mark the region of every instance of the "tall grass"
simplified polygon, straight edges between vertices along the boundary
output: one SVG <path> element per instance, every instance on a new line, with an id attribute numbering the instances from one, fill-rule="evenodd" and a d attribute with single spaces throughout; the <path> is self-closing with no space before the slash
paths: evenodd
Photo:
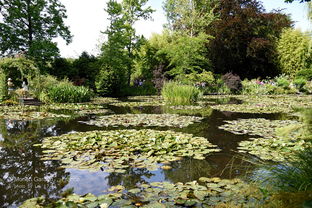
<path id="1" fill-rule="evenodd" d="M 73 83 L 67 80 L 58 81 L 55 77 L 49 75 L 45 76 L 39 76 L 31 82 L 30 88 L 34 95 L 41 101 L 47 103 L 69 103 L 88 102 L 93 96 L 93 92 L 89 89 L 85 87 L 79 86 L 74 86 Z"/>
<path id="2" fill-rule="evenodd" d="M 177 82 L 176 82 L 171 81 L 164 84 L 163 88 L 161 93 L 166 103 L 170 105 L 191 105 L 198 101 L 202 94 L 200 90 L 193 86 L 188 85 L 184 85 Z"/>
<path id="3" fill-rule="evenodd" d="M 275 166 L 271 170 L 273 178 L 273 184 L 279 191 L 288 192 L 308 191 L 312 191 L 312 148 L 308 148 L 303 151 L 299 152 L 296 156 L 296 160 L 292 161 L 288 163 Z"/>
<path id="4" fill-rule="evenodd" d="M 42 93 L 40 97 L 42 101 L 53 103 L 75 103 L 86 102 L 90 101 L 92 97 L 92 93 L 88 88 L 81 86 L 74 86 L 74 85 L 70 83 L 63 82 L 59 84 L 54 86 L 50 87 Z"/>

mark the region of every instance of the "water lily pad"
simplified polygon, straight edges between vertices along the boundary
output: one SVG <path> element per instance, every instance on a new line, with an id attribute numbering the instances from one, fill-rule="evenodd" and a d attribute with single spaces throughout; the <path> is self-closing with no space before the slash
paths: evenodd
<path id="1" fill-rule="evenodd" d="M 238 112 L 245 113 L 287 113 L 294 112 L 294 108 L 305 108 L 312 107 L 312 95 L 300 95 L 302 96 L 294 95 L 270 95 L 252 96 L 240 95 L 238 96 L 218 96 L 218 98 L 231 97 L 237 98 L 243 101 L 243 104 L 232 104 L 214 105 L 210 106 L 214 109 L 222 111 Z M 208 97 L 213 97 L 212 95 Z"/>
<path id="2" fill-rule="evenodd" d="M 253 203 L 259 199 L 252 197 L 254 193 L 256 197 L 259 189 L 253 189 L 247 184 L 239 179 L 231 180 L 223 180 L 214 178 L 212 179 L 207 179 L 209 185 L 213 181 L 219 181 L 215 183 L 217 187 L 222 187 L 222 184 L 231 184 L 232 186 L 220 193 L 212 190 L 202 190 L 201 186 L 195 181 L 189 182 L 185 184 L 179 183 L 174 184 L 167 182 L 154 182 L 151 184 L 140 184 L 134 189 L 127 191 L 120 192 L 120 189 L 114 189 L 114 192 L 94 198 L 94 195 L 89 194 L 84 196 L 71 195 L 66 198 L 63 198 L 55 202 L 60 204 L 71 200 L 77 207 L 88 207 L 96 205 L 102 207 L 151 207 L 155 208 L 162 207 L 199 207 L 216 206 L 221 203 L 230 203 L 236 206 L 249 207 L 249 203 Z M 40 200 L 33 200 L 33 208 L 40 204 Z M 129 192 L 137 199 L 134 202 L 129 196 Z M 91 197 L 93 201 L 86 200 Z"/>
<path id="3" fill-rule="evenodd" d="M 290 126 L 294 126 L 298 129 L 304 125 L 297 121 L 291 120 L 277 120 L 255 119 L 239 119 L 241 120 L 230 121 L 226 121 L 227 124 L 222 125 L 218 128 L 229 131 L 235 134 L 245 134 L 262 137 L 260 138 L 251 138 L 247 141 L 243 141 L 239 143 L 239 152 L 245 153 L 247 152 L 258 157 L 263 160 L 269 160 L 279 162 L 284 161 L 293 157 L 294 153 L 303 149 L 311 146 L 311 143 L 309 141 L 305 141 L 300 134 L 300 131 L 294 131 L 290 132 L 286 135 L 279 135 L 278 132 L 281 128 L 286 128 Z"/>
<path id="4" fill-rule="evenodd" d="M 204 118 L 192 116 L 182 116 L 174 114 L 123 114 L 121 115 L 110 115 L 98 117 L 96 120 L 92 120 L 82 123 L 85 123 L 89 125 L 95 125 L 100 127 L 117 126 L 167 126 L 178 127 L 182 128 L 194 123 L 194 122 L 198 122 L 202 120 Z"/>
<path id="5" fill-rule="evenodd" d="M 150 170 L 155 170 L 159 168 L 159 163 L 182 159 L 181 156 L 200 157 L 204 159 L 206 154 L 219 151 L 215 146 L 208 142 L 206 138 L 200 137 L 195 137 L 190 134 L 180 133 L 169 131 L 143 130 L 118 130 L 114 131 L 98 131 L 68 134 L 60 136 L 44 138 L 41 148 L 46 148 L 42 159 L 47 160 L 54 158 L 60 158 L 63 164 L 63 167 L 84 169 L 93 170 L 101 170 L 107 172 L 116 172 L 123 173 L 128 167 L 146 168 Z M 57 141 L 58 145 L 54 145 Z M 192 154 L 196 151 L 196 155 Z"/>

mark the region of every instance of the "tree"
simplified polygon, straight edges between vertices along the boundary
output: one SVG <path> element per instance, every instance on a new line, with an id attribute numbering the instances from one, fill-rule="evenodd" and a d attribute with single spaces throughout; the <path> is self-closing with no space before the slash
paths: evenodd
<path id="1" fill-rule="evenodd" d="M 166 0 L 163 7 L 165 11 L 167 18 L 168 22 L 166 26 L 172 31 L 178 31 L 181 33 L 185 33 L 192 37 L 201 32 L 204 32 L 204 30 L 212 21 L 216 19 L 216 17 L 213 12 L 214 5 L 216 1 L 214 0 Z"/>
<path id="2" fill-rule="evenodd" d="M 213 0 L 166 0 L 164 3 L 164 9 L 168 20 L 167 27 L 169 31 L 167 35 L 163 34 L 163 38 L 167 37 L 167 43 L 163 48 L 159 49 L 168 56 L 171 68 L 167 73 L 173 77 L 180 75 L 195 73 L 200 73 L 206 70 L 211 70 L 210 60 L 206 58 L 208 53 L 206 45 L 212 37 L 206 34 L 205 32 L 212 22 L 216 21 L 218 17 L 213 11 L 217 4 L 217 1 Z"/>
<path id="3" fill-rule="evenodd" d="M 82 52 L 78 59 L 76 59 L 73 63 L 74 70 L 75 74 L 74 75 L 73 73 L 71 77 L 68 77 L 72 80 L 74 80 L 76 84 L 81 85 L 87 86 L 92 89 L 95 89 L 95 80 L 97 75 L 99 71 L 99 65 L 98 60 L 95 56 L 91 55 L 90 55 L 86 52 Z"/>
<path id="4" fill-rule="evenodd" d="M 115 0 L 110 0 L 107 4 L 107 12 L 109 16 L 110 25 L 105 32 L 108 38 L 107 42 L 104 43 L 102 47 L 101 62 L 102 60 L 102 70 L 114 71 L 114 76 L 118 81 L 114 90 L 116 93 L 126 86 L 130 85 L 131 76 L 133 64 L 134 56 L 134 51 L 139 48 L 141 38 L 137 36 L 134 27 L 135 22 L 141 19 L 149 19 L 150 15 L 153 11 L 150 7 L 144 8 L 144 7 L 148 0 L 123 0 L 120 4 Z M 101 74 L 107 74 L 106 72 Z"/>
<path id="5" fill-rule="evenodd" d="M 311 51 L 311 44 L 308 44 L 311 42 L 311 38 L 307 35 L 298 30 L 288 29 L 283 31 L 280 39 L 279 39 L 277 44 L 278 58 L 279 65 L 282 72 L 291 75 L 295 75 L 299 70 L 304 69 L 312 68 L 312 55 L 308 52 Z"/>
<path id="6" fill-rule="evenodd" d="M 58 50 L 55 43 L 52 42 L 52 39 L 59 36 L 63 38 L 68 43 L 70 43 L 72 37 L 68 27 L 64 24 L 64 19 L 67 18 L 66 14 L 66 10 L 59 0 L 0 0 L 0 56 L 8 55 L 25 51 L 29 56 L 38 58 L 38 54 L 45 60 L 58 54 Z"/>
<path id="7" fill-rule="evenodd" d="M 279 72 L 275 63 L 276 53 L 275 41 L 280 35 L 283 29 L 291 26 L 292 22 L 290 21 L 289 17 L 276 11 L 270 13 L 266 13 L 262 5 L 258 1 L 252 0 L 220 0 L 215 11 L 219 16 L 219 19 L 213 22 L 211 26 L 207 31 L 208 34 L 214 36 L 214 39 L 209 42 L 209 57 L 211 60 L 216 73 L 224 74 L 231 71 L 243 78 L 251 78 L 272 76 L 276 76 Z"/>

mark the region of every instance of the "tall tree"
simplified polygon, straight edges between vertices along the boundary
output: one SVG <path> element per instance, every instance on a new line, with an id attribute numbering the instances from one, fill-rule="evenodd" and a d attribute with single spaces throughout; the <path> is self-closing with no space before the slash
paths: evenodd
<path id="1" fill-rule="evenodd" d="M 216 1 L 214 0 L 165 0 L 163 7 L 165 11 L 167 18 L 168 22 L 166 26 L 170 30 L 182 33 L 186 33 L 188 35 L 192 37 L 204 31 L 210 23 L 216 19 L 216 15 L 212 12 Z"/>
<path id="2" fill-rule="evenodd" d="M 138 20 L 143 19 L 145 20 L 150 18 L 153 11 L 150 7 L 144 8 L 148 0 L 123 0 L 120 4 L 115 0 L 109 0 L 106 10 L 109 16 L 110 25 L 105 32 L 108 38 L 107 42 L 104 43 L 102 47 L 102 60 L 103 70 L 114 71 L 114 73 L 100 73 L 103 74 L 114 74 L 114 77 L 119 81 L 115 84 L 117 85 L 115 91 L 122 89 L 126 85 L 130 86 L 131 75 L 131 71 L 133 63 L 134 56 L 134 52 L 140 44 L 140 38 L 135 32 L 134 25 Z"/>
<path id="3" fill-rule="evenodd" d="M 70 43 L 72 37 L 68 27 L 64 24 L 64 19 L 67 18 L 66 14 L 66 10 L 59 0 L 0 0 L 0 56 L 17 53 L 24 51 L 31 56 L 38 54 L 46 59 L 58 53 L 58 50 L 56 44 L 52 42 L 52 39 L 59 36 L 63 38 L 68 43 Z"/>
<path id="4" fill-rule="evenodd" d="M 268 13 L 266 13 L 261 3 L 255 0 L 220 0 L 215 11 L 219 16 L 219 20 L 213 22 L 212 26 L 206 32 L 216 38 L 210 41 L 209 48 L 211 52 L 209 54 L 216 73 L 226 73 L 231 71 L 243 77 L 253 78 L 258 77 L 274 76 L 279 73 L 275 63 L 276 53 L 275 41 L 280 35 L 283 29 L 291 26 L 292 23 L 289 17 L 276 11 Z"/>

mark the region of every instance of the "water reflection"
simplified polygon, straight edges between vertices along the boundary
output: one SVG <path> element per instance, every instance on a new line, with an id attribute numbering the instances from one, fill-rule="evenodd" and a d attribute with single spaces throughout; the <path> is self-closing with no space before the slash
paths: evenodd
<path id="1" fill-rule="evenodd" d="M 173 169 L 165 170 L 149 171 L 145 169 L 129 168 L 126 173 L 106 173 L 101 171 L 93 173 L 86 170 L 64 169 L 60 169 L 61 163 L 58 161 L 41 161 L 42 150 L 38 147 L 34 147 L 33 144 L 40 143 L 43 137 L 60 135 L 70 132 L 81 132 L 95 130 L 100 130 L 119 129 L 114 127 L 105 128 L 101 128 L 80 123 L 78 121 L 86 121 L 95 117 L 91 116 L 76 118 L 69 121 L 56 120 L 24 121 L 0 120 L 0 207 L 14 207 L 29 198 L 41 196 L 55 197 L 60 195 L 66 189 L 73 188 L 74 192 L 78 194 L 92 193 L 98 195 L 111 186 L 122 185 L 129 189 L 133 188 L 137 183 L 148 183 L 156 181 L 185 182 L 197 180 L 201 177 L 213 177 L 232 178 L 246 174 L 246 167 L 250 168 L 250 163 L 243 159 L 239 154 L 235 153 L 238 142 L 249 138 L 245 135 L 236 135 L 217 128 L 224 123 L 225 120 L 232 120 L 242 118 L 260 118 L 275 119 L 286 118 L 281 114 L 249 114 L 222 112 L 214 110 L 205 115 L 202 122 L 193 124 L 186 128 L 179 128 L 157 127 L 152 129 L 178 131 L 204 137 L 214 144 L 221 148 L 222 152 L 211 155 L 204 160 L 197 160 L 190 158 L 184 158 L 183 160 L 174 162 L 170 165 Z M 165 113 L 163 106 L 155 107 L 122 107 L 110 106 L 109 108 L 118 114 L 125 113 Z M 237 102 L 230 100 L 225 100 L 224 102 Z"/>
<path id="2" fill-rule="evenodd" d="M 51 122 L 45 123 L 41 121 L 20 121 L 0 120 L 0 126 L 1 134 L 3 139 L 0 143 L 1 148 L 0 153 L 0 207 L 15 206 L 28 199 L 44 195 L 50 197 L 57 196 L 62 192 L 63 185 L 59 183 L 60 179 L 64 179 L 69 175 L 63 170 L 56 169 L 60 166 L 60 162 L 56 161 L 41 161 L 40 158 L 41 152 L 40 148 L 32 146 L 34 144 L 40 142 L 40 138 L 50 132 Z"/>

